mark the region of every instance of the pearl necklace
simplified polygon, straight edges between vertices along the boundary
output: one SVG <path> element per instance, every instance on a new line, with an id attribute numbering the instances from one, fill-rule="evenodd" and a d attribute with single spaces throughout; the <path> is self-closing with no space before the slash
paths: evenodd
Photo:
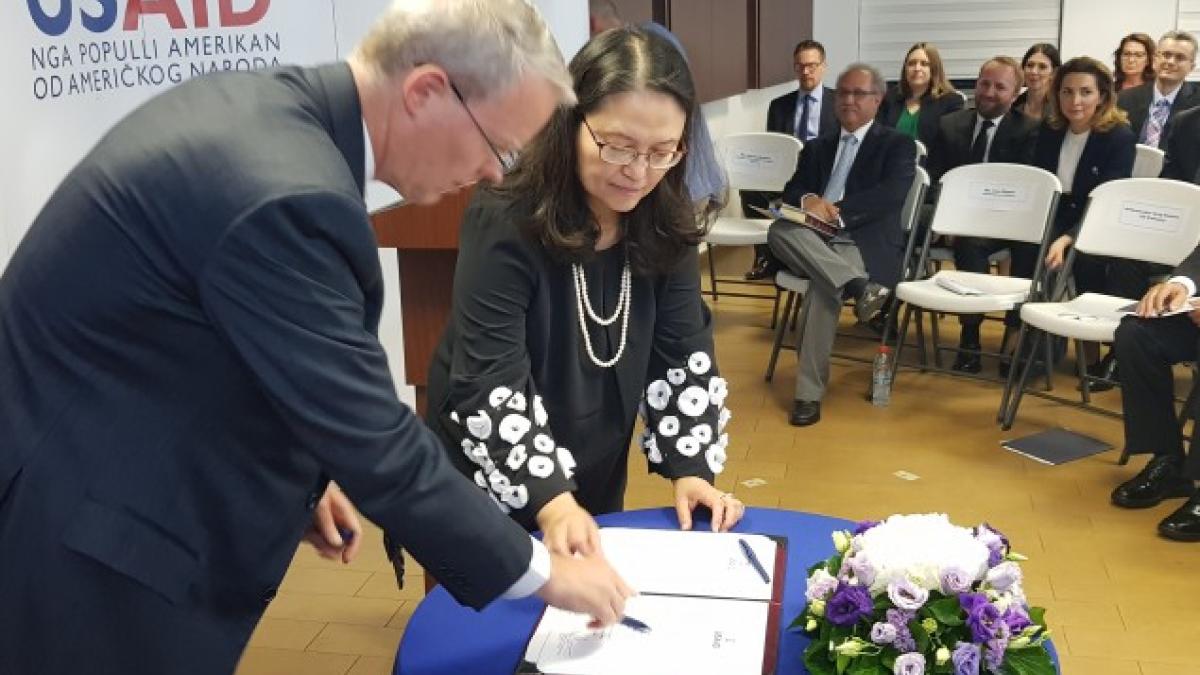
<path id="1" fill-rule="evenodd" d="M 587 281 L 582 266 L 577 263 L 572 264 L 578 317 L 586 351 L 592 362 L 600 368 L 609 368 L 615 365 L 621 357 L 626 345 L 631 302 L 631 271 L 628 259 L 626 259 L 621 278 L 621 288 L 613 315 L 607 318 L 600 317 L 591 306 L 587 291 Z M 622 319 L 620 342 L 615 354 L 610 360 L 602 361 L 596 355 L 591 341 L 587 322 L 588 318 L 602 326 L 608 326 L 614 323 L 618 318 Z"/>

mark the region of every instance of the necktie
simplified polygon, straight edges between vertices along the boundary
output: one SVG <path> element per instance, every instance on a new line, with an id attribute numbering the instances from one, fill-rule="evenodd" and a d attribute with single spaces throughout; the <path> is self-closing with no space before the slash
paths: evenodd
<path id="1" fill-rule="evenodd" d="M 841 200 L 844 195 L 845 183 L 850 169 L 853 163 L 855 152 L 855 148 L 858 142 L 857 137 L 852 134 L 844 134 L 840 140 L 843 145 L 839 154 L 823 195 L 823 198 L 827 201 L 835 203 Z"/>
<path id="2" fill-rule="evenodd" d="M 993 125 L 992 120 L 983 120 L 970 148 L 970 163 L 974 164 L 985 162 L 988 140 L 987 135 L 988 131 Z"/>
<path id="3" fill-rule="evenodd" d="M 810 103 L 815 100 L 811 95 L 805 94 L 802 100 L 801 114 L 795 132 L 795 136 L 803 142 L 807 142 L 810 138 L 808 132 L 808 124 L 810 108 Z"/>
<path id="4" fill-rule="evenodd" d="M 1152 107 L 1149 118 L 1143 130 L 1143 137 L 1141 142 L 1147 145 L 1157 148 L 1160 142 L 1163 130 L 1169 115 L 1170 103 L 1165 98 L 1157 101 Z"/>

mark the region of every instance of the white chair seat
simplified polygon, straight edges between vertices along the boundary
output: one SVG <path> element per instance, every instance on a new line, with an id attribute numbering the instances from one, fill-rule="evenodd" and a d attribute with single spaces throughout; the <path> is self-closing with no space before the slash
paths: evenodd
<path id="1" fill-rule="evenodd" d="M 1027 303 L 1022 306 L 1020 316 L 1024 322 L 1035 328 L 1068 338 L 1093 342 L 1112 342 L 1118 324 L 1124 315 L 1119 309 L 1137 301 L 1118 297 L 1092 293 L 1085 293 L 1067 302 L 1055 303 Z"/>
<path id="2" fill-rule="evenodd" d="M 956 313 L 984 313 L 1010 310 L 1027 298 L 1031 283 L 1028 279 L 949 270 L 939 272 L 930 279 L 899 283 L 895 294 L 900 300 L 929 311 Z M 985 295 L 964 295 L 953 292 L 937 284 L 937 277 L 949 277 L 959 283 L 981 291 Z"/>
<path id="3" fill-rule="evenodd" d="M 767 243 L 768 230 L 770 225 L 773 221 L 769 219 L 756 219 L 737 217 L 720 217 L 713 224 L 704 239 L 707 243 L 715 245 L 740 246 L 763 244 Z"/>
<path id="4" fill-rule="evenodd" d="M 798 293 L 802 295 L 807 294 L 810 283 L 809 279 L 797 276 L 788 271 L 778 271 L 774 279 L 776 286 L 784 290 Z"/>

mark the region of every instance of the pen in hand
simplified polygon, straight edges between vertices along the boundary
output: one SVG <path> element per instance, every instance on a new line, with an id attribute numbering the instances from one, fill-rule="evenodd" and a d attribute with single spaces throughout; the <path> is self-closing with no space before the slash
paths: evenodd
<path id="1" fill-rule="evenodd" d="M 648 625 L 641 621 L 628 616 L 624 616 L 619 623 L 633 630 L 643 633 L 647 633 L 651 631 L 651 629 Z"/>
<path id="2" fill-rule="evenodd" d="M 739 545 L 745 557 L 751 565 L 761 577 L 764 583 L 770 583 L 770 578 L 766 570 L 756 555 L 753 549 L 750 545 L 747 540 L 743 538 L 739 538 Z"/>

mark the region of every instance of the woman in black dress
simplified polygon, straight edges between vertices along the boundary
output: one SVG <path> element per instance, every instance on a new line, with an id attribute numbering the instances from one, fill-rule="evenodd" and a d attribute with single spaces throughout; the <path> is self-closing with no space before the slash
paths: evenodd
<path id="1" fill-rule="evenodd" d="M 579 105 L 558 110 L 500 187 L 478 190 L 462 224 L 452 315 L 429 374 L 428 422 L 441 436 L 454 464 L 494 498 L 498 506 L 529 529 L 542 529 L 551 552 L 592 551 L 598 548 L 598 530 L 590 514 L 622 510 L 629 445 L 639 411 L 645 425 L 639 441 L 652 471 L 672 480 L 680 527 L 690 528 L 693 508 L 701 504 L 712 510 L 713 529 L 728 530 L 745 512 L 741 502 L 712 486 L 726 459 L 727 385 L 714 363 L 711 316 L 700 298 L 697 247 L 704 230 L 685 185 L 687 139 L 696 109 L 694 88 L 686 62 L 667 40 L 631 27 L 608 31 L 593 38 L 570 63 Z"/>

